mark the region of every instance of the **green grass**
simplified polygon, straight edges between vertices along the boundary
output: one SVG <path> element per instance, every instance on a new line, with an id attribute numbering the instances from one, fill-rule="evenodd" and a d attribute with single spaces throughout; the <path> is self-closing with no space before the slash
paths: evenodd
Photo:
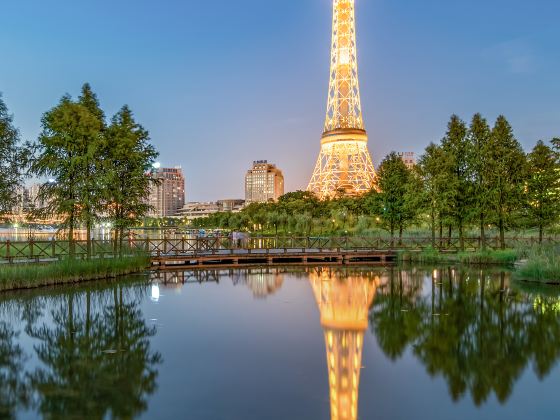
<path id="1" fill-rule="evenodd" d="M 518 260 L 518 250 L 508 249 L 506 250 L 481 250 L 473 252 L 464 252 L 457 254 L 460 262 L 464 264 L 473 265 L 512 265 Z"/>
<path id="2" fill-rule="evenodd" d="M 543 246 L 526 249 L 521 252 L 521 257 L 524 261 L 515 273 L 515 278 L 524 281 L 529 281 L 560 285 L 560 246 Z"/>
<path id="3" fill-rule="evenodd" d="M 444 253 L 432 248 L 417 252 L 401 251 L 398 256 L 401 263 L 433 264 L 479 265 L 513 267 L 516 262 L 520 264 L 513 273 L 516 280 L 554 285 L 560 285 L 560 246 L 544 245 L 536 245 L 531 247 L 503 250 L 481 250 L 472 252 Z"/>
<path id="4" fill-rule="evenodd" d="M 141 255 L 137 256 L 111 259 L 75 260 L 67 260 L 46 264 L 40 264 L 4 265 L 0 266 L 0 291 L 35 288 L 39 287 L 84 281 L 111 278 L 145 270 L 149 265 L 149 257 Z"/>
<path id="5" fill-rule="evenodd" d="M 399 253 L 399 262 L 406 262 L 428 264 L 451 263 L 469 265 L 513 265 L 518 258 L 518 250 L 482 250 L 470 252 L 450 253 L 441 252 L 433 248 L 428 248 L 419 252 L 412 252 L 404 251 Z"/>

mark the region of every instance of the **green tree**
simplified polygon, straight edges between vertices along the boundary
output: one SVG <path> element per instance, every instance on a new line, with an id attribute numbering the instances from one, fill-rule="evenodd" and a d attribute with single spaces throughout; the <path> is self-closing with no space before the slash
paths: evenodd
<path id="1" fill-rule="evenodd" d="M 446 206 L 447 199 L 446 178 L 446 173 L 445 169 L 447 164 L 447 155 L 441 147 L 432 143 L 426 149 L 424 154 L 419 160 L 417 167 L 424 186 L 421 190 L 423 197 L 422 202 L 429 212 L 432 241 L 432 246 L 435 247 L 436 227 L 437 220 L 439 220 L 440 232 L 440 242 L 443 235 L 443 228 L 442 215 Z"/>
<path id="2" fill-rule="evenodd" d="M 472 185 L 470 181 L 469 164 L 468 160 L 469 150 L 469 144 L 466 125 L 458 116 L 453 115 L 448 125 L 448 130 L 442 142 L 442 148 L 449 156 L 446 167 L 446 185 L 448 192 L 448 205 L 449 216 L 457 227 L 459 234 L 460 248 L 464 251 L 464 232 L 466 221 L 468 220 L 471 208 Z"/>
<path id="3" fill-rule="evenodd" d="M 38 154 L 32 165 L 32 171 L 39 176 L 49 178 L 53 181 L 43 184 L 39 194 L 40 200 L 49 204 L 44 210 L 49 213 L 64 216 L 64 224 L 68 229 L 68 239 L 70 243 L 70 254 L 72 258 L 75 252 L 74 237 L 74 231 L 80 220 L 84 220 L 90 229 L 93 221 L 93 212 L 95 208 L 97 187 L 94 183 L 95 179 L 93 171 L 100 141 L 100 134 L 104 126 L 99 118 L 83 105 L 72 101 L 69 96 L 64 96 L 56 107 L 45 113 L 42 119 L 42 130 L 37 143 Z M 88 233 L 88 252 L 90 249 L 90 241 L 91 237 Z"/>
<path id="4" fill-rule="evenodd" d="M 560 188 L 560 174 L 553 150 L 540 140 L 528 156 L 528 165 L 529 175 L 527 183 L 527 206 L 530 219 L 539 230 L 539 242 L 542 243 L 544 229 L 556 222 L 560 213 L 560 209 L 557 200 L 557 192 Z"/>
<path id="5" fill-rule="evenodd" d="M 26 157 L 28 154 L 24 148 L 20 146 L 20 136 L 19 131 L 13 126 L 13 118 L 9 113 L 9 111 L 0 94 L 0 213 L 7 213 L 11 211 L 17 200 L 17 189 L 22 184 L 26 163 Z"/>
<path id="6" fill-rule="evenodd" d="M 473 210 L 478 220 L 482 247 L 485 248 L 486 244 L 486 236 L 485 229 L 490 206 L 489 199 L 489 188 L 488 181 L 492 169 L 489 165 L 489 152 L 490 136 L 491 130 L 486 120 L 480 114 L 476 114 L 473 118 L 469 130 L 468 138 L 470 143 L 468 160 L 473 181 Z"/>
<path id="7" fill-rule="evenodd" d="M 148 173 L 158 155 L 153 146 L 149 144 L 149 133 L 135 121 L 132 111 L 125 105 L 112 119 L 111 125 L 107 129 L 103 152 L 104 160 L 103 181 L 106 186 L 105 190 L 108 214 L 115 227 L 115 248 L 122 252 L 122 243 L 125 229 L 134 226 L 146 215 L 150 208 L 147 202 L 150 186 L 155 180 Z"/>
<path id="8" fill-rule="evenodd" d="M 82 88 L 77 103 L 87 110 L 90 118 L 94 119 L 97 123 L 97 127 L 89 132 L 82 132 L 82 137 L 77 139 L 81 150 L 76 160 L 81 169 L 80 172 L 80 187 L 78 191 L 78 198 L 81 209 L 81 221 L 86 225 L 87 247 L 87 255 L 90 259 L 92 251 L 92 228 L 102 207 L 105 185 L 99 181 L 103 168 L 103 158 L 102 154 L 104 139 L 104 133 L 106 129 L 105 116 L 100 107 L 98 99 L 87 82 Z"/>
<path id="9" fill-rule="evenodd" d="M 381 216 L 387 229 L 391 235 L 391 240 L 393 240 L 396 228 L 400 233 L 400 238 L 402 238 L 402 233 L 404 228 L 412 219 L 407 202 L 408 185 L 411 178 L 411 173 L 397 153 L 393 152 L 382 161 L 378 173 L 378 186 L 381 191 L 379 194 L 380 204 L 382 205 Z"/>
<path id="10" fill-rule="evenodd" d="M 520 144 L 514 136 L 512 128 L 504 116 L 499 116 L 491 133 L 489 144 L 488 168 L 492 169 L 488 173 L 488 201 L 492 210 L 494 219 L 499 229 L 501 249 L 505 249 L 505 231 L 519 222 L 519 213 L 523 206 L 525 182 L 527 178 L 526 163 L 526 157 Z"/>

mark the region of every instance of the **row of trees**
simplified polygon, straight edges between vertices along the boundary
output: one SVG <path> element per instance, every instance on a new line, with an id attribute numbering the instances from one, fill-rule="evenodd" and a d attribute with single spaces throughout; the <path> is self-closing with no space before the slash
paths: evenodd
<path id="1" fill-rule="evenodd" d="M 391 153 L 382 161 L 377 174 L 378 188 L 362 196 L 355 198 L 339 196 L 321 202 L 309 192 L 290 193 L 280 198 L 279 203 L 252 204 L 238 214 L 220 213 L 209 218 L 196 220 L 195 227 L 240 229 L 245 228 L 277 234 L 279 230 L 288 233 L 329 233 L 363 232 L 376 227 L 384 228 L 393 237 L 398 233 L 401 238 L 404 231 L 410 227 L 429 228 L 434 245 L 439 231 L 439 239 L 457 235 L 463 247 L 466 234 L 472 229 L 478 230 L 484 245 L 486 241 L 488 224 L 499 232 L 501 244 L 505 247 L 505 233 L 508 229 L 537 227 L 541 240 L 546 229 L 558 222 L 560 214 L 560 139 L 554 139 L 549 146 L 540 140 L 529 154 L 525 154 L 508 121 L 500 115 L 492 129 L 480 114 L 475 114 L 469 127 L 458 116 L 452 116 L 445 136 L 439 144 L 430 144 L 415 167 L 409 169 L 397 153 Z"/>
<path id="2" fill-rule="evenodd" d="M 410 175 L 413 185 L 418 181 L 423 188 L 419 198 L 420 208 L 428 209 L 431 222 L 432 237 L 435 238 L 437 225 L 442 232 L 444 224 L 450 231 L 457 228 L 459 237 L 463 243 L 466 226 L 474 224 L 478 225 L 483 244 L 485 239 L 485 226 L 493 223 L 498 229 L 503 247 L 505 230 L 525 224 L 538 228 L 541 241 L 545 229 L 558 221 L 560 213 L 560 140 L 555 138 L 549 146 L 540 140 L 527 156 L 513 133 L 512 127 L 503 116 L 498 117 L 492 129 L 480 114 L 475 114 L 469 127 L 458 116 L 452 116 L 445 136 L 439 144 L 430 144 L 415 170 Z M 415 215 L 411 214 L 408 220 L 412 223 Z"/>
<path id="3" fill-rule="evenodd" d="M 38 213 L 63 216 L 70 243 L 70 254 L 74 254 L 74 230 L 79 226 L 85 226 L 87 233 L 87 254 L 91 255 L 91 229 L 99 219 L 111 221 L 115 228 L 115 248 L 122 249 L 124 230 L 135 225 L 150 210 L 147 201 L 150 185 L 155 180 L 148 175 L 158 153 L 149 142 L 149 134 L 135 119 L 129 107 L 124 105 L 108 122 L 96 96 L 89 84 L 85 84 L 78 99 L 74 100 L 68 95 L 64 96 L 56 106 L 44 114 L 41 121 L 42 129 L 37 142 L 21 145 L 19 133 L 14 127 L 5 105 L 0 100 L 0 183 L 0 198 L 4 198 L 1 211 L 9 211 L 15 202 L 17 189 L 25 175 L 32 175 L 51 180 L 41 187 L 38 200 L 48 204 Z M 9 172 L 10 176 L 4 176 L 4 172 Z"/>

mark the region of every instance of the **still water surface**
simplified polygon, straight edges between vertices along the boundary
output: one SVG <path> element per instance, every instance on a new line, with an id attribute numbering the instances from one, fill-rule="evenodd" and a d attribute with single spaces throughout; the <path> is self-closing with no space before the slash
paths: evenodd
<path id="1" fill-rule="evenodd" d="M 559 419 L 558 393 L 560 389 L 560 300 L 547 290 L 523 290 L 509 281 L 509 274 L 496 271 L 457 271 L 449 268 L 307 269 L 286 268 L 172 273 L 134 277 L 115 283 L 101 283 L 0 296 L 0 418 L 60 418 L 257 419 L 513 419 Z"/>

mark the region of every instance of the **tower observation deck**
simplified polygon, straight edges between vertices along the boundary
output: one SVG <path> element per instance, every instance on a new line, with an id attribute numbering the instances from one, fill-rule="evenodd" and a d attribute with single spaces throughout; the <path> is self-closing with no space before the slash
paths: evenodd
<path id="1" fill-rule="evenodd" d="M 322 136 L 320 154 L 313 174 L 307 189 L 322 199 L 338 194 L 357 195 L 364 193 L 375 187 L 375 170 L 367 147 L 368 137 L 363 124 L 358 75 L 354 0 L 333 0 L 333 20 L 329 90 L 324 132 Z"/>

